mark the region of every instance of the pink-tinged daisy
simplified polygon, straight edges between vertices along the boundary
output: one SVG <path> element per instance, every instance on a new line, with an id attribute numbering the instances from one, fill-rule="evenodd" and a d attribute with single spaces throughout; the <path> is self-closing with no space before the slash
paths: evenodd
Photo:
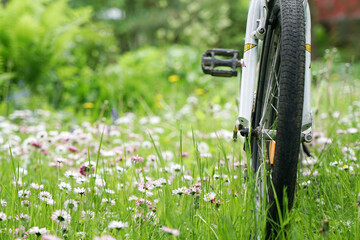
<path id="1" fill-rule="evenodd" d="M 189 194 L 190 192 L 186 187 L 182 187 L 174 190 L 172 190 L 172 194 L 175 195 Z"/>
<path id="2" fill-rule="evenodd" d="M 181 156 L 185 158 L 188 158 L 189 157 L 189 153 L 187 152 L 182 152 Z M 179 153 L 179 155 L 180 155 L 180 154 Z"/>
<path id="3" fill-rule="evenodd" d="M 113 229 L 120 230 L 124 228 L 127 228 L 129 226 L 128 222 L 116 221 L 111 221 L 108 226 L 109 229 Z"/>
<path id="4" fill-rule="evenodd" d="M 29 234 L 33 234 L 37 236 L 38 237 L 42 235 L 47 233 L 49 231 L 45 228 L 33 227 L 28 230 Z"/>
<path id="5" fill-rule="evenodd" d="M 140 192 L 144 192 L 150 190 L 150 191 L 154 189 L 154 185 L 150 183 L 146 182 L 148 183 L 140 183 L 137 187 L 137 188 Z"/>
<path id="6" fill-rule="evenodd" d="M 205 194 L 203 199 L 208 202 L 214 203 L 215 201 L 216 193 L 212 192 L 211 192 L 207 194 Z"/>
<path id="7" fill-rule="evenodd" d="M 135 206 L 139 206 L 142 207 L 146 206 L 151 207 L 152 205 L 151 201 L 147 200 L 146 199 L 146 203 L 145 205 L 145 200 L 144 198 L 140 198 L 135 204 Z"/>
<path id="8" fill-rule="evenodd" d="M 6 221 L 7 220 L 7 216 L 6 215 L 4 212 L 0 212 L 0 223 L 2 221 Z"/>
<path id="9" fill-rule="evenodd" d="M 43 145 L 39 142 L 35 141 L 31 143 L 32 146 L 38 149 L 40 149 L 42 146 Z"/>
<path id="10" fill-rule="evenodd" d="M 179 236 L 180 235 L 180 231 L 176 229 L 172 229 L 168 227 L 164 226 L 163 225 L 161 229 L 162 231 L 175 236 Z"/>
<path id="11" fill-rule="evenodd" d="M 153 187 L 159 188 L 165 186 L 167 183 L 165 178 L 162 178 L 158 179 L 152 182 L 152 184 L 155 186 Z"/>
<path id="12" fill-rule="evenodd" d="M 64 208 L 67 209 L 72 210 L 72 208 L 75 212 L 77 210 L 78 204 L 74 199 L 69 199 L 65 201 L 64 204 Z"/>
<path id="13" fill-rule="evenodd" d="M 29 198 L 30 194 L 30 191 L 28 190 L 20 190 L 18 193 L 18 197 L 21 198 Z"/>
<path id="14" fill-rule="evenodd" d="M 156 163 L 158 162 L 158 157 L 156 155 L 150 154 L 152 155 L 147 156 L 147 159 L 149 162 Z"/>
<path id="15" fill-rule="evenodd" d="M 195 195 L 199 196 L 201 192 L 201 188 L 200 185 L 193 185 L 189 187 L 189 191 L 191 195 Z"/>
<path id="16" fill-rule="evenodd" d="M 15 218 L 16 220 L 20 220 L 25 222 L 29 222 L 30 218 L 31 217 L 27 214 L 20 213 L 20 216 L 16 215 Z"/>
<path id="17" fill-rule="evenodd" d="M 133 154 L 130 158 L 133 163 L 140 163 L 141 161 L 141 164 L 144 160 L 144 158 L 142 157 L 137 156 L 139 155 L 135 156 Z"/>
<path id="18" fill-rule="evenodd" d="M 95 171 L 95 169 L 94 165 L 89 166 L 88 162 L 86 165 L 86 163 L 82 165 L 79 170 L 80 174 L 84 176 L 87 176 Z"/>
<path id="19" fill-rule="evenodd" d="M 79 152 L 79 149 L 77 147 L 73 146 L 69 146 L 68 149 L 69 151 L 75 153 Z"/>
<path id="20" fill-rule="evenodd" d="M 30 206 L 30 202 L 27 200 L 23 200 L 22 202 L 21 200 L 21 205 L 26 207 Z"/>
<path id="21" fill-rule="evenodd" d="M 53 213 L 51 217 L 52 220 L 60 224 L 66 224 L 70 223 L 71 219 L 71 215 L 65 210 L 57 210 L 54 212 Z"/>
<path id="22" fill-rule="evenodd" d="M 81 187 L 82 188 L 77 187 L 75 188 L 74 189 L 74 193 L 82 195 L 84 195 L 86 191 L 85 188 Z"/>

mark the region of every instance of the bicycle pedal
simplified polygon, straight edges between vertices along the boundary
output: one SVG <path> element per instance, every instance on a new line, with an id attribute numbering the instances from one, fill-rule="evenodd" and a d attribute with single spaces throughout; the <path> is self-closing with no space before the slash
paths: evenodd
<path id="1" fill-rule="evenodd" d="M 237 76 L 237 68 L 241 66 L 240 60 L 238 59 L 239 57 L 239 51 L 234 50 L 230 49 L 220 49 L 214 48 L 216 49 L 211 49 L 207 50 L 203 53 L 201 63 L 202 69 L 205 74 L 209 74 L 213 76 L 220 77 L 230 77 Z M 214 69 L 218 67 L 230 67 L 231 69 L 232 70 Z M 216 57 L 216 56 L 227 57 L 229 57 L 229 59 L 221 59 Z"/>

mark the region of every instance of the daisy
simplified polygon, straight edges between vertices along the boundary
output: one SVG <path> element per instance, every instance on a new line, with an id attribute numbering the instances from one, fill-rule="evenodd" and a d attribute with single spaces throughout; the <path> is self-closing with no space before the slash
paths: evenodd
<path id="1" fill-rule="evenodd" d="M 186 187 L 182 187 L 174 190 L 172 190 L 172 194 L 174 195 L 179 194 L 177 195 L 188 194 L 190 193 L 188 189 Z"/>
<path id="2" fill-rule="evenodd" d="M 33 227 L 28 230 L 29 234 L 33 234 L 37 236 L 38 237 L 42 235 L 47 233 L 49 231 L 45 228 L 41 228 L 41 229 L 38 227 Z"/>
<path id="3" fill-rule="evenodd" d="M 39 185 L 39 184 L 33 182 L 33 183 L 30 184 L 30 187 L 36 190 L 42 189 L 45 187 L 43 185 Z"/>
<path id="4" fill-rule="evenodd" d="M 109 229 L 115 229 L 120 230 L 124 228 L 127 228 L 129 226 L 128 222 L 115 221 L 111 221 L 108 226 Z"/>
<path id="5" fill-rule="evenodd" d="M 67 211 L 63 210 L 57 210 L 54 212 L 53 213 L 51 217 L 52 220 L 60 224 L 65 224 L 70 223 L 71 219 L 71 216 Z"/>
<path id="6" fill-rule="evenodd" d="M 29 198 L 30 194 L 30 191 L 28 190 L 20 190 L 18 193 L 18 197 L 21 198 Z"/>
<path id="7" fill-rule="evenodd" d="M 151 149 L 152 145 L 151 142 L 147 141 L 145 141 L 141 144 L 144 149 Z"/>
<path id="8" fill-rule="evenodd" d="M 65 201 L 64 204 L 64 208 L 67 209 L 72 210 L 72 208 L 75 212 L 77 209 L 78 205 L 76 201 L 72 199 L 69 199 Z"/>
<path id="9" fill-rule="evenodd" d="M 65 190 L 63 191 L 69 192 L 73 189 L 72 188 L 70 184 L 70 183 L 61 182 L 58 186 L 59 186 L 60 190 Z"/>
<path id="10" fill-rule="evenodd" d="M 128 198 L 128 201 L 134 201 L 135 199 L 135 202 L 138 198 L 136 196 L 132 195 Z"/>
<path id="11" fill-rule="evenodd" d="M 82 177 L 81 175 L 76 178 L 76 183 L 81 184 L 82 184 L 89 181 L 88 179 L 83 176 Z"/>
<path id="12" fill-rule="evenodd" d="M 154 189 L 154 185 L 149 183 L 140 183 L 137 187 L 137 188 L 140 192 L 144 192 L 148 190 L 150 190 L 150 191 Z"/>
<path id="13" fill-rule="evenodd" d="M 153 187 L 159 188 L 165 186 L 166 184 L 167 183 L 165 178 L 161 178 L 159 179 L 158 179 L 152 182 L 152 184 L 155 186 Z"/>
<path id="14" fill-rule="evenodd" d="M 84 190 L 86 189 L 82 187 L 82 188 L 77 187 L 75 188 L 74 189 L 74 193 L 82 195 L 84 195 L 86 190 Z"/>
<path id="15" fill-rule="evenodd" d="M 105 192 L 111 194 L 115 194 L 115 191 L 111 189 L 105 189 Z"/>
<path id="16" fill-rule="evenodd" d="M 179 236 L 180 235 L 180 231 L 176 229 L 172 229 L 168 227 L 164 226 L 162 226 L 161 230 L 164 232 L 171 234 L 175 236 Z"/>
<path id="17" fill-rule="evenodd" d="M 21 220 L 25 222 L 28 222 L 30 220 L 30 216 L 26 214 L 20 213 L 20 216 L 16 215 L 15 218 L 17 220 Z"/>
<path id="18" fill-rule="evenodd" d="M 90 174 L 90 173 L 95 171 L 95 167 L 94 169 L 95 164 L 92 164 L 90 161 L 90 164 L 87 162 L 81 166 L 79 170 L 79 172 L 82 176 L 86 176 Z"/>
<path id="19" fill-rule="evenodd" d="M 48 136 L 47 132 L 45 131 L 42 131 L 38 132 L 38 133 L 36 137 L 38 140 L 42 140 L 47 138 Z"/>
<path id="20" fill-rule="evenodd" d="M 79 149 L 74 146 L 69 146 L 68 149 L 69 151 L 75 153 L 79 152 Z"/>
<path id="21" fill-rule="evenodd" d="M 46 201 L 44 200 L 48 199 L 52 199 L 52 197 L 51 193 L 50 193 L 46 191 L 41 191 L 39 195 L 40 200 Z"/>
<path id="22" fill-rule="evenodd" d="M 2 207 L 6 207 L 7 206 L 7 202 L 5 200 L 1 199 L 0 200 L 0 204 Z"/>
<path id="23" fill-rule="evenodd" d="M 52 199 L 45 199 L 45 203 L 48 205 L 54 205 L 55 201 Z"/>
<path id="24" fill-rule="evenodd" d="M 2 221 L 6 221 L 7 219 L 7 217 L 5 213 L 1 212 L 0 213 L 0 223 Z"/>
<path id="25" fill-rule="evenodd" d="M 114 206 L 116 203 L 117 202 L 113 199 L 110 199 L 104 198 L 100 201 L 103 203 L 106 203 L 112 205 L 110 206 Z"/>
<path id="26" fill-rule="evenodd" d="M 94 212 L 90 210 L 85 210 L 87 211 L 82 211 L 81 214 L 81 216 L 83 220 L 89 220 L 94 219 L 95 214 Z"/>
<path id="27" fill-rule="evenodd" d="M 73 170 L 68 170 L 63 174 L 68 178 L 76 178 L 80 175 L 79 174 L 77 171 Z"/>
<path id="28" fill-rule="evenodd" d="M 139 155 L 135 156 L 133 154 L 130 158 L 133 163 L 140 163 L 141 161 L 141 164 L 144 160 L 144 158 L 142 157 L 137 156 Z"/>
<path id="29" fill-rule="evenodd" d="M 216 193 L 212 192 L 209 193 L 204 195 L 204 198 L 203 198 L 205 201 L 213 203 L 215 201 Z"/>
<path id="30" fill-rule="evenodd" d="M 158 159 L 159 158 L 155 155 L 151 154 L 152 155 L 147 156 L 147 160 L 150 162 L 155 163 L 157 163 Z"/>
<path id="31" fill-rule="evenodd" d="M 171 161 L 172 160 L 174 156 L 173 152 L 169 151 L 166 151 L 162 153 L 162 155 L 163 159 L 167 161 Z"/>
<path id="32" fill-rule="evenodd" d="M 201 190 L 200 186 L 196 185 L 193 185 L 189 187 L 189 190 L 191 195 L 195 195 L 195 194 L 199 196 L 201 192 Z"/>
<path id="33" fill-rule="evenodd" d="M 208 153 L 209 149 L 209 147 L 207 143 L 205 142 L 200 142 L 198 145 L 198 150 L 200 153 L 204 153 L 202 154 Z"/>
<path id="34" fill-rule="evenodd" d="M 144 206 L 145 204 L 145 199 L 144 198 L 140 198 L 135 204 L 135 206 Z M 149 207 L 153 206 L 152 205 L 151 201 L 147 200 L 146 201 L 146 205 Z"/>
<path id="35" fill-rule="evenodd" d="M 100 178 L 96 178 L 95 183 L 96 186 L 100 187 L 104 187 L 106 184 L 105 180 Z"/>

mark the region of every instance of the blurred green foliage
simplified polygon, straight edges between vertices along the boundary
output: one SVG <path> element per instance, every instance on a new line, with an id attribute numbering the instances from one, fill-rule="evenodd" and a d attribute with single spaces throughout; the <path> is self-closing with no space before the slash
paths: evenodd
<path id="1" fill-rule="evenodd" d="M 200 56 L 205 49 L 217 47 L 238 49 L 242 52 L 249 0 L 226 0 L 222 1 L 212 0 L 94 0 L 3 0 L 0 6 L 0 78 L 0 112 L 23 108 L 53 107 L 57 109 L 70 108 L 76 111 L 83 110 L 83 103 L 91 103 L 95 109 L 101 109 L 105 101 L 110 103 L 113 108 L 123 111 L 142 109 L 154 110 L 165 108 L 168 103 L 171 107 L 177 107 L 191 94 L 203 94 L 213 87 L 219 91 L 221 82 L 203 75 L 200 68 Z M 323 27 L 317 25 L 314 29 L 314 38 L 320 52 L 329 47 L 327 33 Z"/>
<path id="2" fill-rule="evenodd" d="M 145 45 L 162 46 L 165 44 L 184 44 L 203 49 L 211 47 L 242 48 L 249 0 L 226 0 L 222 1 L 212 0 L 200 0 L 196 1 L 188 0 L 122 0 L 118 1 L 112 0 L 103 1 L 91 0 L 71 0 L 70 5 L 74 7 L 92 5 L 96 11 L 94 17 L 95 20 L 103 20 L 111 24 L 114 29 L 122 51 L 133 50 Z M 116 11 L 120 11 L 117 17 L 112 16 L 110 10 Z"/>
<path id="3" fill-rule="evenodd" d="M 73 9 L 69 7 L 66 0 L 58 0 L 54 1 L 46 0 L 33 1 L 29 0 L 13 0 L 0 7 L 0 50 L 0 73 L 8 73 L 13 77 L 6 77 L 8 88 L 27 87 L 32 93 L 42 95 L 55 107 L 61 106 L 65 94 L 73 94 L 73 91 L 81 85 L 88 85 L 91 81 L 90 75 L 105 66 L 117 51 L 117 46 L 111 28 L 103 23 L 95 23 L 91 22 L 92 10 L 88 7 Z M 4 100 L 9 89 L 0 93 L 0 97 Z M 81 95 L 71 101 L 81 101 L 85 97 Z"/>
<path id="4" fill-rule="evenodd" d="M 41 107 L 51 106 L 55 108 L 65 108 L 69 106 L 77 111 L 82 108 L 83 103 L 90 102 L 99 110 L 105 101 L 125 111 L 145 106 L 150 109 L 163 108 L 165 102 L 175 106 L 180 99 L 199 88 L 199 92 L 206 91 L 208 78 L 203 76 L 200 69 L 200 55 L 204 49 L 217 46 L 242 49 L 248 1 L 238 0 L 217 1 L 213 0 L 200 1 L 180 0 L 99 1 L 95 0 L 11 0 L 0 7 L 0 85 L 3 91 L 0 92 L 0 110 L 12 108 Z M 174 83 L 168 80 L 172 74 L 180 79 Z"/>

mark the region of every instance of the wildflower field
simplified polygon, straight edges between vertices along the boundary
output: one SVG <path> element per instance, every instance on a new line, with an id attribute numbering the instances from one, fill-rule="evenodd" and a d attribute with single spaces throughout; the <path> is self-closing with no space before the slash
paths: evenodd
<path id="1" fill-rule="evenodd" d="M 255 177 L 249 165 L 250 153 L 243 150 L 244 140 L 240 138 L 234 143 L 232 130 L 237 114 L 233 95 L 221 96 L 228 101 L 218 103 L 213 101 L 218 91 L 206 92 L 202 89 L 196 89 L 183 99 L 184 105 L 176 107 L 167 106 L 168 99 L 157 99 L 162 107 L 157 113 L 129 112 L 102 118 L 92 123 L 86 121 L 86 115 L 76 119 L 71 113 L 40 110 L 16 110 L 7 117 L 0 117 L 0 200 L 0 239 L 224 239 L 247 239 L 264 231 L 264 222 L 261 227 L 255 222 L 257 218 L 266 219 L 265 212 L 256 217 L 255 204 Z M 360 104 L 359 71 L 356 65 L 340 63 L 334 67 L 325 62 L 313 63 L 313 109 L 315 121 L 314 140 L 309 146 L 313 157 L 303 158 L 299 165 L 297 191 L 293 209 L 282 221 L 280 238 L 286 235 L 289 239 L 360 239 L 360 150 Z M 234 87 L 234 80 L 220 86 L 230 93 Z M 179 76 L 173 75 L 168 79 L 173 85 L 179 80 Z"/>

